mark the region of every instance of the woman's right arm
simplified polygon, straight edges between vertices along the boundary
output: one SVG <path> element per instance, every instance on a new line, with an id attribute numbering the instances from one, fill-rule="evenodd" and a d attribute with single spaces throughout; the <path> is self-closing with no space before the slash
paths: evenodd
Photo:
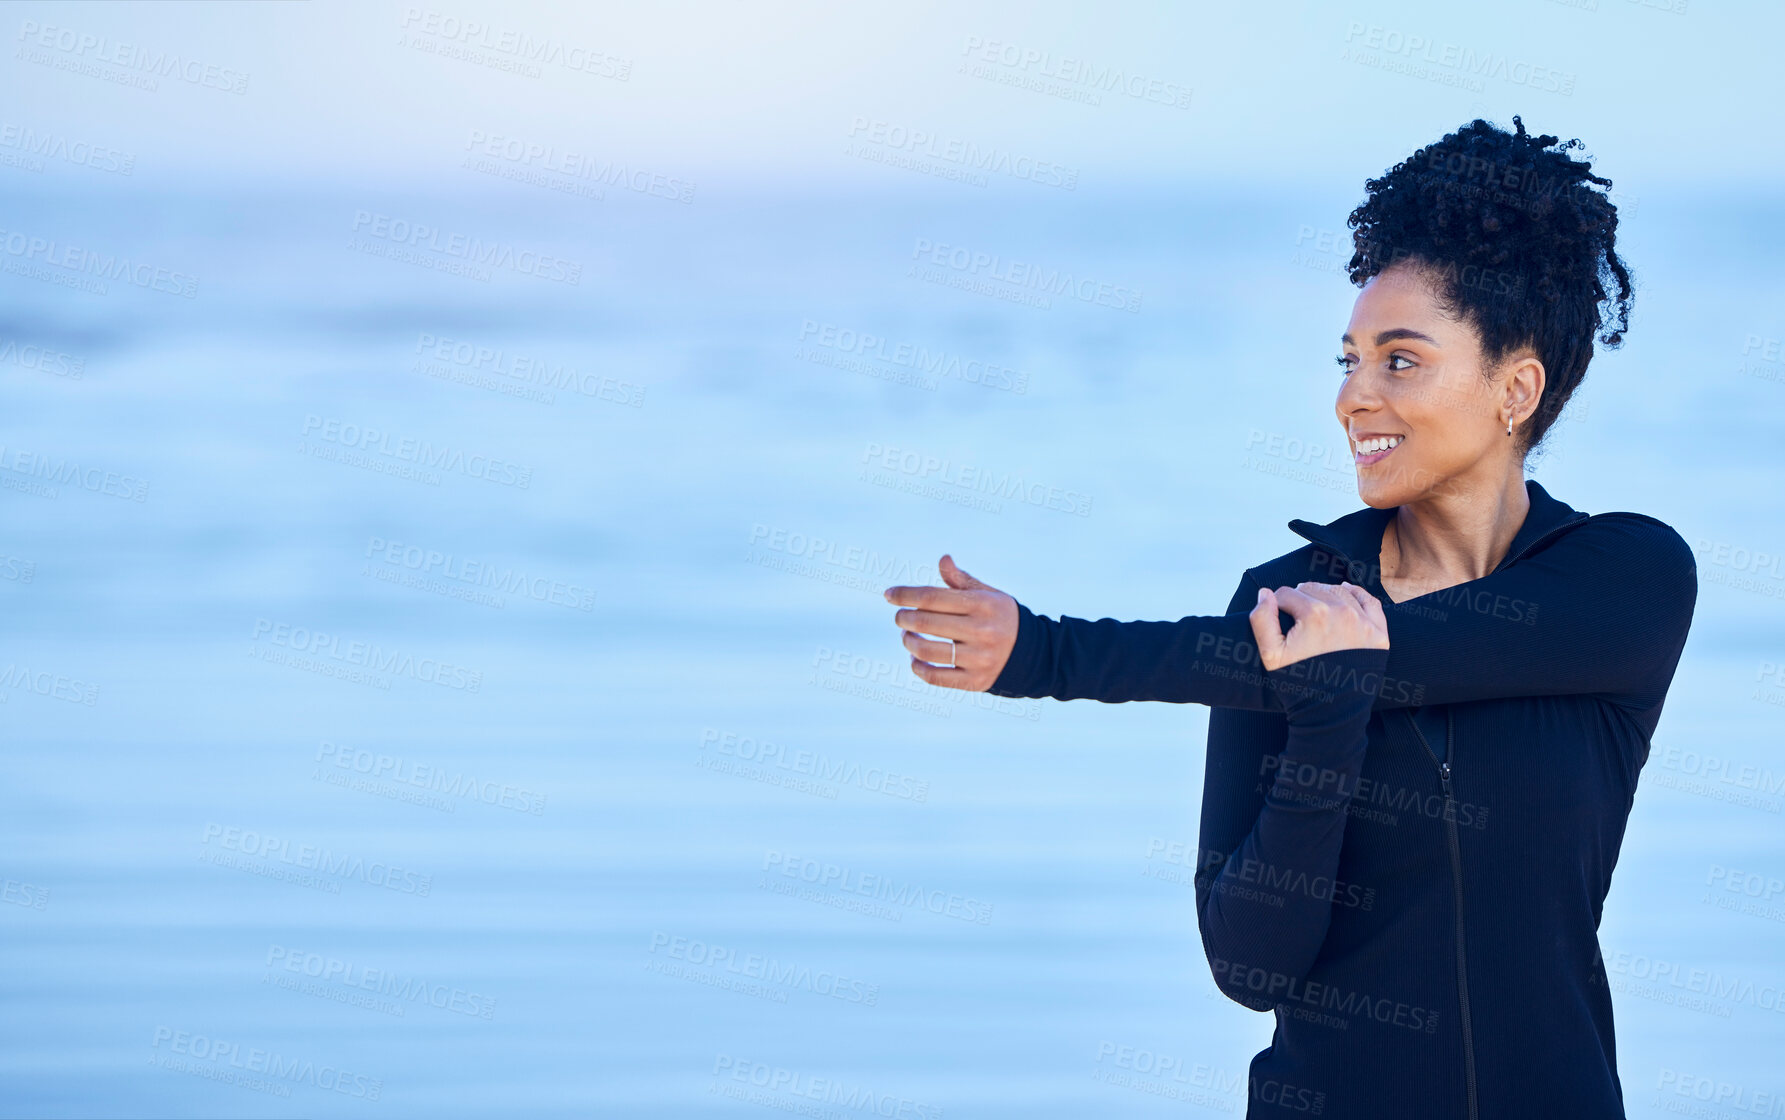
<path id="1" fill-rule="evenodd" d="M 1251 710 L 1282 710 L 1269 691 L 1256 651 L 1252 626 L 1246 609 L 1225 615 L 1183 617 L 1176 622 L 1095 620 L 1063 616 L 1057 620 L 1036 614 L 1018 602 L 1018 631 L 1008 663 L 987 691 L 1000 696 L 1098 700 L 1102 702 L 1159 701 Z"/>
<path id="2" fill-rule="evenodd" d="M 1392 647 L 1375 710 L 1517 696 L 1596 694 L 1630 709 L 1648 710 L 1666 693 L 1685 641 L 1697 598 L 1696 562 L 1690 548 L 1674 529 L 1641 514 L 1606 514 L 1570 531 L 1551 545 L 1496 573 L 1402 604 L 1384 603 Z M 1246 616 L 1190 616 L 1173 623 L 1038 617 L 1019 604 L 1020 620 L 1013 656 L 986 691 L 1005 696 L 1191 702 L 1253 710 L 1270 709 L 1275 694 L 1254 676 L 1227 675 L 1228 665 L 1210 662 L 1209 651 L 1232 647 Z M 1247 586 L 1233 601 L 1243 607 Z"/>
<path id="3" fill-rule="evenodd" d="M 1284 710 L 1280 697 L 1268 686 L 1264 670 L 1287 666 L 1297 676 L 1311 671 L 1292 664 L 1330 650 L 1349 648 L 1353 639 L 1388 641 L 1380 604 L 1358 588 L 1342 595 L 1338 588 L 1321 588 L 1324 594 L 1256 589 L 1250 611 L 1236 598 L 1228 615 L 1187 617 L 1176 623 L 1041 619 L 1009 595 L 966 574 L 945 554 L 938 566 L 948 587 L 892 587 L 885 597 L 904 608 L 894 614 L 916 674 L 933 685 L 1012 696 L 1096 699 L 1107 702 L 1166 700 L 1254 710 Z M 1021 691 L 999 683 L 1024 678 L 1034 682 Z"/>

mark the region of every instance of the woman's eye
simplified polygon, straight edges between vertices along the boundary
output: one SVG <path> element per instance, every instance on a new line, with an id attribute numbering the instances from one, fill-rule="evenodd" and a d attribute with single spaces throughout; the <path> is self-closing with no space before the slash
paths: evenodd
<path id="1" fill-rule="evenodd" d="M 1403 369 L 1408 368 L 1413 364 L 1413 360 L 1405 355 L 1395 354 L 1389 360 L 1389 369 L 1397 371 Z M 1396 362 L 1406 362 L 1407 366 L 1397 366 L 1393 364 Z"/>
<path id="2" fill-rule="evenodd" d="M 1341 355 L 1333 359 L 1340 367 L 1343 374 L 1348 375 L 1351 371 L 1350 359 L 1347 356 Z"/>

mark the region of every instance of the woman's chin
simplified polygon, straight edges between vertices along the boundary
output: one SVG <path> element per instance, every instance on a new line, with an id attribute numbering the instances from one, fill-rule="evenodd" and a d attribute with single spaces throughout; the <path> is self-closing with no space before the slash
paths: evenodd
<path id="1" fill-rule="evenodd" d="M 1360 476 L 1358 480 L 1358 495 L 1365 505 L 1379 509 L 1393 508 L 1406 503 L 1413 495 L 1407 493 L 1405 487 L 1392 485 Z"/>

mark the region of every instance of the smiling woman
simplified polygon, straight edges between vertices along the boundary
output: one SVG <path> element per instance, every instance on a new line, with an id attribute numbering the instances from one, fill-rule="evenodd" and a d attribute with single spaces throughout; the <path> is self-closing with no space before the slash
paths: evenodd
<path id="1" fill-rule="evenodd" d="M 1245 571 L 1224 614 L 1153 623 L 1043 617 L 942 559 L 945 588 L 890 588 L 914 672 L 934 684 L 1016 697 L 1203 703 L 1211 709 L 1195 884 L 1199 927 L 1216 985 L 1238 1004 L 1276 1014 L 1272 1042 L 1251 1061 L 1248 1118 L 1300 1111 L 1332 1117 L 1624 1117 L 1609 992 L 1596 934 L 1638 779 L 1690 626 L 1698 592 L 1694 554 L 1675 530 L 1646 514 L 1577 512 L 1524 476 L 1524 464 L 1583 378 L 1595 344 L 1621 344 L 1631 302 L 1630 273 L 1615 253 L 1616 209 L 1598 188 L 1611 186 L 1551 136 L 1530 136 L 1516 116 L 1512 133 L 1478 119 L 1367 183 L 1368 198 L 1352 215 L 1351 279 L 1362 288 L 1345 332 L 1335 413 L 1352 441 L 1362 508 L 1328 523 L 1288 522 L 1309 544 Z"/>
<path id="2" fill-rule="evenodd" d="M 1511 135 L 1479 119 L 1367 183 L 1368 197 L 1348 218 L 1356 249 L 1347 270 L 1361 287 L 1337 362 L 1345 379 L 1334 408 L 1353 445 L 1360 497 L 1374 508 L 1398 508 L 1385 531 L 1383 585 L 1396 600 L 1481 577 L 1504 551 L 1525 512 L 1522 463 L 1551 427 L 1585 376 L 1595 340 L 1610 348 L 1622 344 L 1632 298 L 1630 271 L 1615 252 L 1617 209 L 1598 188 L 1612 186 L 1554 136 L 1530 136 L 1516 115 Z M 1599 309 L 1610 303 L 1609 325 Z"/>

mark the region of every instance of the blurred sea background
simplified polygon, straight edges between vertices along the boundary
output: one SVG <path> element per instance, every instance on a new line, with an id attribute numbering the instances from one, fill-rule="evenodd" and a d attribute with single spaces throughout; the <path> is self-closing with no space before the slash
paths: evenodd
<path id="1" fill-rule="evenodd" d="M 1243 568 L 1299 546 L 1288 519 L 1329 520 L 1359 506 L 1333 405 L 1335 346 L 1352 304 L 1345 219 L 1368 177 L 1476 115 L 1586 140 L 1624 209 L 1618 247 L 1641 283 L 1628 343 L 1599 357 L 1531 476 L 1575 508 L 1659 516 L 1699 550 L 1698 613 L 1639 790 L 1602 926 L 1629 1115 L 1749 1115 L 1783 1094 L 1785 724 L 1782 201 L 1772 6 L 1525 2 L 1433 12 L 1413 5 L 1092 8 L 575 7 L 9 5 L 0 134 L 0 619 L 0 881 L 0 1116 L 748 1116 L 800 1107 L 828 1081 L 913 1117 L 1243 1115 L 1247 1062 L 1270 1041 L 1270 1020 L 1218 995 L 1202 953 L 1190 889 L 1207 711 L 1194 706 L 1010 701 L 932 689 L 909 674 L 882 587 L 934 581 L 941 554 L 1044 614 L 1147 619 L 1222 612 Z M 1071 78 L 1085 62 L 1142 79 L 1133 95 Z M 1448 49 L 1496 52 L 1512 65 L 1472 79 Z M 1052 296 L 1010 278 L 1060 273 L 1072 282 Z M 966 144 L 1002 154 L 985 173 L 962 164 Z"/>

